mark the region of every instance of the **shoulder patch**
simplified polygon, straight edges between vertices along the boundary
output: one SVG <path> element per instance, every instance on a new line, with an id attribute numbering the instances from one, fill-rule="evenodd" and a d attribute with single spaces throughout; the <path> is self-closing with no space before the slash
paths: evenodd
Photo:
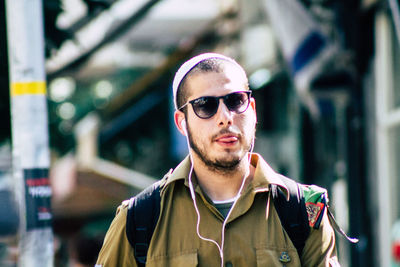
<path id="1" fill-rule="evenodd" d="M 319 228 L 326 206 L 328 202 L 327 194 L 327 190 L 323 188 L 319 187 L 315 185 L 302 185 L 302 187 L 304 194 L 306 206 L 309 222 L 310 227 L 317 229 Z"/>
<path id="2" fill-rule="evenodd" d="M 319 227 L 319 223 L 318 225 L 316 225 L 319 220 L 320 217 L 322 217 L 321 214 L 324 209 L 324 206 L 326 206 L 322 203 L 318 203 L 316 204 L 311 202 L 307 202 L 306 205 L 306 209 L 308 214 L 308 218 L 310 227 L 317 228 Z"/>

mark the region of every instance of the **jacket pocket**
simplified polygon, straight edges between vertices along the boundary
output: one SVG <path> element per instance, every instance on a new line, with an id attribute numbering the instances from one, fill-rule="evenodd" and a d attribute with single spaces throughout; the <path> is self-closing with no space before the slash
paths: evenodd
<path id="1" fill-rule="evenodd" d="M 179 254 L 162 256 L 158 256 L 150 259 L 147 259 L 147 262 L 146 267 L 193 267 L 198 266 L 198 258 L 197 251 L 191 251 L 189 252 L 183 252 Z"/>
<path id="2" fill-rule="evenodd" d="M 290 267 L 300 267 L 301 263 L 296 250 L 289 250 L 273 248 L 274 249 L 268 248 L 256 248 L 256 253 L 257 267 L 269 267 L 276 266 L 283 267 L 281 266 Z"/>

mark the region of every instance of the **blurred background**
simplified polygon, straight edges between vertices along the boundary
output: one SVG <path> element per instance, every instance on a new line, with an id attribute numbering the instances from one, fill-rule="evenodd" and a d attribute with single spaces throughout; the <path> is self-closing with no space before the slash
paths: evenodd
<path id="1" fill-rule="evenodd" d="M 185 139 L 177 132 L 173 123 L 172 78 L 181 63 L 198 53 L 214 51 L 233 57 L 245 68 L 257 105 L 258 124 L 255 149 L 278 171 L 301 182 L 326 187 L 329 191 L 331 205 L 340 226 L 351 236 L 357 237 L 361 240 L 356 246 L 337 236 L 341 266 L 400 266 L 400 36 L 399 0 L 109 0 L 43 0 L 43 9 L 47 86 L 48 119 L 51 159 L 50 173 L 56 266 L 93 266 L 105 234 L 120 202 L 135 194 L 176 166 L 187 152 Z M 16 228 L 18 217 L 12 212 L 13 202 L 12 150 L 6 16 L 6 4 L 0 1 L 0 164 L 0 266 L 14 266 L 18 256 Z"/>

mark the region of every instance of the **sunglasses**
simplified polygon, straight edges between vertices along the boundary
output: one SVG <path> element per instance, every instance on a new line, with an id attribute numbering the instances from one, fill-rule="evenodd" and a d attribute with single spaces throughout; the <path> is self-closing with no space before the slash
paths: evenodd
<path id="1" fill-rule="evenodd" d="M 181 110 L 189 104 L 191 104 L 195 114 L 200 118 L 205 119 L 211 118 L 213 116 L 217 113 L 220 101 L 221 98 L 224 103 L 229 110 L 238 114 L 242 113 L 246 111 L 248 107 L 250 102 L 249 100 L 251 96 L 251 91 L 239 91 L 235 92 L 225 95 L 216 97 L 214 96 L 206 96 L 202 97 L 189 101 L 180 107 L 179 110 Z"/>

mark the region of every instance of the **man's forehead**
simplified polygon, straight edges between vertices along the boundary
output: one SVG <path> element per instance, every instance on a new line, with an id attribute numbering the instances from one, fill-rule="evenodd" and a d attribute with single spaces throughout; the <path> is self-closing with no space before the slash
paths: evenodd
<path id="1" fill-rule="evenodd" d="M 197 72 L 187 77 L 185 84 L 185 88 L 189 97 L 193 96 L 212 95 L 218 96 L 219 95 L 235 91 L 239 91 L 248 90 L 248 84 L 247 77 L 241 72 L 234 68 L 230 68 L 223 71 L 203 72 Z"/>

